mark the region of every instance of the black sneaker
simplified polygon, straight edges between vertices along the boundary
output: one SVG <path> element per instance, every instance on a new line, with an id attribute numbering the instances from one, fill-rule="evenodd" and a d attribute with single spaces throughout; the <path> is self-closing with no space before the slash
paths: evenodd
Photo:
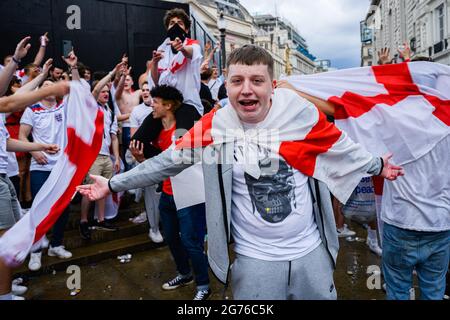
<path id="1" fill-rule="evenodd" d="M 194 281 L 193 276 L 191 276 L 187 278 L 182 278 L 179 274 L 178 276 L 171 280 L 163 284 L 162 289 L 167 290 L 173 290 L 179 288 L 179 287 L 188 285 L 193 283 Z"/>
<path id="2" fill-rule="evenodd" d="M 89 228 L 89 223 L 87 222 L 80 222 L 79 227 L 79 231 L 82 239 L 87 240 L 91 240 L 91 232 Z"/>
<path id="3" fill-rule="evenodd" d="M 210 297 L 211 293 L 211 289 L 206 289 L 208 290 L 198 290 L 193 300 L 200 300 L 198 301 L 206 300 Z"/>
<path id="4" fill-rule="evenodd" d="M 108 221 L 105 220 L 105 221 L 98 222 L 95 228 L 97 229 L 95 230 L 108 231 L 117 231 L 118 229 L 119 228 Z"/>

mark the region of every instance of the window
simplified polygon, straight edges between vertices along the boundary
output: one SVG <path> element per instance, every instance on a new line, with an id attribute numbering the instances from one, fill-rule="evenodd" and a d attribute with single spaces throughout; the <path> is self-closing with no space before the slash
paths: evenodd
<path id="1" fill-rule="evenodd" d="M 444 39 L 444 5 L 442 4 L 436 9 L 437 25 L 437 42 L 443 41 Z"/>

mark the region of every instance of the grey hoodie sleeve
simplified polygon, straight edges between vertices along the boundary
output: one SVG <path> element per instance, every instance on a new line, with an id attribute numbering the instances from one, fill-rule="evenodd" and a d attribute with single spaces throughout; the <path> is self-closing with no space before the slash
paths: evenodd
<path id="1" fill-rule="evenodd" d="M 197 153 L 192 150 L 176 150 L 168 149 L 159 155 L 148 160 L 147 160 L 128 172 L 115 176 L 109 181 L 109 186 L 112 192 L 119 192 L 154 185 L 159 183 L 170 177 L 175 176 L 184 170 L 201 160 Z"/>
<path id="2" fill-rule="evenodd" d="M 380 175 L 384 167 L 384 164 L 382 158 L 378 157 L 374 157 L 371 163 L 367 172 L 369 175 L 374 176 Z"/>

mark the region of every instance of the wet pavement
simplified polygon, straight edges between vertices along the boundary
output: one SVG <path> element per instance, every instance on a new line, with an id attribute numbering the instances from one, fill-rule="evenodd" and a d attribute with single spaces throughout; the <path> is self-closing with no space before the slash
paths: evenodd
<path id="1" fill-rule="evenodd" d="M 194 294 L 195 284 L 172 291 L 165 291 L 160 288 L 163 283 L 175 275 L 175 268 L 167 246 L 149 251 L 137 253 L 132 255 L 130 262 L 122 263 L 116 258 L 105 260 L 96 264 L 81 266 L 81 291 L 75 295 L 71 295 L 71 291 L 67 287 L 68 278 L 72 275 L 64 272 L 56 272 L 26 279 L 29 290 L 25 295 L 26 299 L 37 300 L 191 300 Z M 369 290 L 367 284 L 369 276 L 367 272 L 368 266 L 380 266 L 380 258 L 370 251 L 365 243 L 367 231 L 357 224 L 349 224 L 358 234 L 350 241 L 344 238 L 340 239 L 341 246 L 335 275 L 335 281 L 339 300 L 384 300 L 385 296 L 384 292 L 380 289 Z M 210 299 L 215 300 L 232 299 L 230 288 L 224 293 L 224 286 L 211 274 L 211 285 L 213 293 Z M 377 284 L 372 277 L 368 284 Z"/>

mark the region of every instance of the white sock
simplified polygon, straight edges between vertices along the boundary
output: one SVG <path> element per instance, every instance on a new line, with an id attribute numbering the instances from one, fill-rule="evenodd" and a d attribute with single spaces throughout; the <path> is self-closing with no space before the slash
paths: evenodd
<path id="1" fill-rule="evenodd" d="M 4 295 L 0 295 L 0 301 L 3 301 L 12 300 L 13 296 L 11 292 L 9 293 Z"/>

